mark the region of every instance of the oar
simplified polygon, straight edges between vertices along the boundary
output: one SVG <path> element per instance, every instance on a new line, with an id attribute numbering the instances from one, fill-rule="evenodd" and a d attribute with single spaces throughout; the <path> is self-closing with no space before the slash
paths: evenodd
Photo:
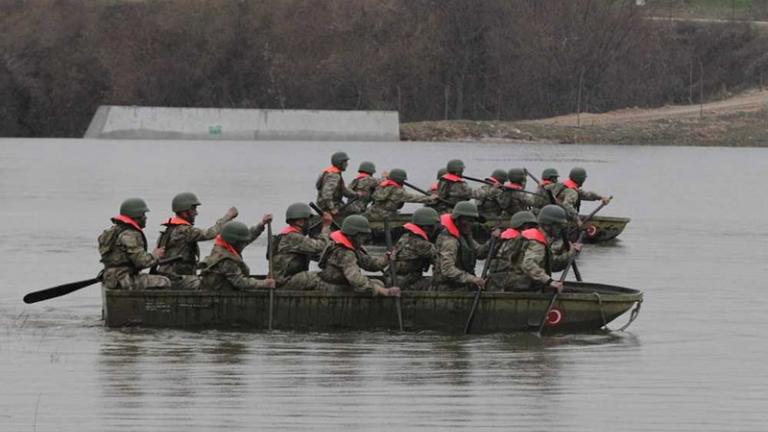
<path id="1" fill-rule="evenodd" d="M 324 212 L 313 202 L 310 202 L 309 205 L 318 215 L 322 218 Z M 334 221 L 332 219 L 331 224 L 335 229 L 339 230 L 341 229 L 338 224 Z"/>
<path id="2" fill-rule="evenodd" d="M 267 236 L 268 273 L 268 279 L 274 279 L 273 266 L 273 239 L 271 221 L 267 223 Z M 273 317 L 274 301 L 274 288 L 269 289 L 269 301 L 268 324 L 268 330 L 272 330 Z"/>
<path id="3" fill-rule="evenodd" d="M 487 281 L 487 274 L 489 270 L 491 261 L 494 259 L 497 251 L 496 244 L 498 238 L 492 235 L 490 241 L 489 250 L 489 254 L 484 264 L 483 269 L 481 274 L 481 278 Z M 482 290 L 478 286 L 468 318 L 465 324 L 464 333 L 465 335 L 470 332 L 481 296 Z"/>
<path id="4" fill-rule="evenodd" d="M 63 296 L 101 281 L 103 272 L 102 270 L 97 277 L 90 279 L 74 282 L 53 287 L 29 293 L 22 298 L 25 304 L 30 304 L 58 297 Z M 160 260 L 159 264 L 163 265 L 181 260 L 181 256 L 174 257 Z"/>
<path id="5" fill-rule="evenodd" d="M 546 323 L 549 313 L 557 300 L 558 294 L 556 290 L 553 294 L 549 304 L 540 322 L 537 332 L 540 336 Z M 568 272 L 575 262 L 576 257 L 579 255 L 580 251 L 577 251 L 569 260 L 559 279 L 560 282 L 564 282 Z M 606 205 L 602 202 L 598 207 L 585 218 L 582 222 L 587 222 Z M 577 242 L 583 242 L 586 232 L 582 231 L 579 236 Z"/>
<path id="6" fill-rule="evenodd" d="M 359 199 L 359 197 L 354 197 L 346 202 L 345 204 L 340 207 L 339 207 L 338 211 L 340 212 L 347 208 L 349 205 L 353 203 Z M 310 232 L 322 223 L 322 210 L 319 210 L 320 212 L 321 220 L 318 221 L 309 226 L 307 232 Z M 316 205 L 313 203 L 311 203 L 311 205 Z M 314 209 L 317 213 L 318 210 Z"/>
<path id="7" fill-rule="evenodd" d="M 497 184 L 490 181 L 478 178 L 466 176 L 465 175 L 461 178 L 475 182 L 493 186 L 497 186 L 503 188 L 505 187 L 502 185 Z M 514 189 L 514 191 L 528 194 L 535 195 L 539 197 L 541 196 L 540 194 L 522 189 Z"/>
<path id="8" fill-rule="evenodd" d="M 384 219 L 385 241 L 387 249 L 391 254 L 394 250 L 390 226 L 388 217 Z M 401 303 L 401 297 L 398 296 L 395 300 L 396 312 L 400 331 L 404 331 L 403 325 Z M 389 269 L 391 281 L 391 286 L 397 286 L 397 277 L 395 260 L 391 260 L 389 264 Z"/>
<path id="9" fill-rule="evenodd" d="M 424 195 L 428 196 L 432 196 L 432 194 L 406 181 L 403 181 L 403 185 L 404 185 Z M 437 196 L 437 200 L 443 203 L 448 205 L 453 206 L 456 204 L 448 200 L 438 197 Z"/>

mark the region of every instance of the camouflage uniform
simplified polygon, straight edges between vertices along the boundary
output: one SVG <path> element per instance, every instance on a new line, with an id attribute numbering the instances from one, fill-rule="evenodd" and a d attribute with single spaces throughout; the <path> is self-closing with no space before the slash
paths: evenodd
<path id="1" fill-rule="evenodd" d="M 157 247 L 165 248 L 165 254 L 169 257 L 182 256 L 181 261 L 159 266 L 158 272 L 169 275 L 195 275 L 200 254 L 198 242 L 213 240 L 220 232 L 223 225 L 231 219 L 226 217 L 220 219 L 212 226 L 206 229 L 196 228 L 182 218 L 176 217 L 170 219 L 165 223 L 166 229 L 158 238 Z"/>
<path id="2" fill-rule="evenodd" d="M 518 260 L 514 261 L 511 269 L 515 285 L 509 287 L 513 290 L 537 290 L 542 288 L 550 282 L 552 272 L 564 269 L 569 259 L 576 252 L 566 250 L 562 248 L 558 250 L 551 246 L 554 239 L 538 228 L 532 228 L 522 232 L 524 240 L 523 252 L 519 254 Z"/>
<path id="3" fill-rule="evenodd" d="M 102 277 L 102 284 L 108 289 L 142 290 L 153 288 L 169 288 L 171 284 L 169 278 L 159 275 L 143 274 L 139 273 L 142 269 L 151 267 L 158 263 L 158 258 L 147 252 L 147 240 L 142 230 L 136 223 L 125 217 L 119 216 L 112 219 L 114 226 L 102 232 L 98 239 L 99 249 L 101 260 L 105 267 Z"/>
<path id="4" fill-rule="evenodd" d="M 523 185 L 514 183 L 505 184 L 498 201 L 501 208 L 506 215 L 512 215 L 520 211 L 535 209 L 547 204 L 547 201 L 535 194 L 525 191 Z"/>
<path id="5" fill-rule="evenodd" d="M 336 231 L 331 236 L 334 242 L 327 247 L 322 256 L 319 265 L 321 269 L 319 278 L 325 283 L 323 289 L 335 291 L 347 291 L 351 288 L 354 292 L 361 293 L 371 292 L 375 293 L 376 287 L 383 288 L 384 284 L 378 280 L 371 279 L 362 274 L 361 268 L 370 271 L 381 271 L 387 266 L 388 262 L 386 255 L 375 258 L 368 255 L 363 249 L 352 249 L 348 239 L 346 245 L 341 243 L 347 238 L 340 231 Z"/>
<path id="6" fill-rule="evenodd" d="M 321 174 L 316 183 L 316 187 L 318 192 L 316 203 L 323 211 L 331 211 L 339 209 L 342 204 L 342 197 L 355 198 L 357 194 L 349 190 L 345 184 L 342 175 L 341 170 L 335 167 L 329 167 Z"/>
<path id="7" fill-rule="evenodd" d="M 305 235 L 297 228 L 289 226 L 275 238 L 273 245 L 274 249 L 273 262 L 274 277 L 278 288 L 289 290 L 309 290 L 319 288 L 322 284 L 318 272 L 309 272 L 309 264 L 311 259 L 317 259 L 330 242 L 329 235 L 331 227 L 324 227 L 321 234 L 317 239 Z"/>
<path id="8" fill-rule="evenodd" d="M 578 217 L 582 200 L 589 201 L 597 201 L 602 199 L 601 195 L 593 192 L 585 191 L 581 190 L 579 186 L 574 182 L 569 179 L 562 183 L 559 183 L 552 187 L 553 194 L 557 198 L 558 202 L 563 208 L 565 210 L 569 220 L 574 221 Z"/>
<path id="9" fill-rule="evenodd" d="M 366 173 L 362 173 L 352 181 L 349 186 L 350 190 L 356 193 L 362 193 L 357 200 L 349 204 L 344 210 L 344 214 L 360 214 L 364 212 L 372 199 L 371 196 L 376 188 L 380 181 L 376 178 Z"/>
<path id="10" fill-rule="evenodd" d="M 521 276 L 520 272 L 513 272 L 513 268 L 517 263 L 524 249 L 525 240 L 521 235 L 520 231 L 513 228 L 509 228 L 503 232 L 498 240 L 500 243 L 496 254 L 489 267 L 489 280 L 487 288 L 490 291 L 502 291 L 510 289 L 512 287 L 521 285 Z"/>
<path id="11" fill-rule="evenodd" d="M 437 250 L 434 244 L 420 234 L 420 228 L 411 223 L 406 223 L 403 227 L 407 231 L 398 241 L 394 247 L 396 259 L 396 267 L 397 281 L 393 284 L 404 290 L 427 290 L 430 288 L 431 280 L 423 276 L 423 272 L 427 271 L 434 262 L 437 255 Z M 414 225 L 417 229 L 413 229 Z"/>
<path id="12" fill-rule="evenodd" d="M 473 196 L 473 192 L 470 186 L 460 177 L 453 174 L 445 174 L 438 182 L 437 192 L 440 199 L 445 200 L 451 203 L 456 203 L 462 201 L 470 200 Z M 450 211 L 454 207 L 443 202 L 439 202 L 433 206 L 439 213 L 445 213 Z"/>
<path id="13" fill-rule="evenodd" d="M 483 216 L 491 218 L 499 217 L 502 213 L 502 209 L 499 203 L 499 199 L 502 193 L 501 183 L 492 178 L 488 178 L 487 180 L 494 182 L 494 185 L 484 185 L 473 191 L 473 197 L 476 202 L 479 211 Z"/>
<path id="14" fill-rule="evenodd" d="M 222 245 L 217 242 L 210 255 L 202 261 L 203 268 L 201 275 L 201 288 L 205 290 L 244 290 L 266 288 L 265 281 L 249 277 L 250 273 L 249 267 L 244 262 L 241 256 L 237 252 Z"/>
<path id="15" fill-rule="evenodd" d="M 488 252 L 490 242 L 483 245 L 477 244 L 472 237 L 459 235 L 458 230 L 455 226 L 450 214 L 443 214 L 441 218 L 444 228 L 438 236 L 436 242 L 437 255 L 433 273 L 433 289 L 442 291 L 474 289 L 471 280 L 475 273 L 476 260 L 484 258 Z"/>
<path id="16" fill-rule="evenodd" d="M 427 196 L 411 194 L 405 191 L 402 186 L 391 180 L 387 180 L 378 185 L 372 196 L 373 200 L 372 206 L 367 210 L 366 215 L 369 219 L 382 220 L 396 214 L 403 207 L 406 202 L 413 203 L 430 203 L 435 199 Z"/>

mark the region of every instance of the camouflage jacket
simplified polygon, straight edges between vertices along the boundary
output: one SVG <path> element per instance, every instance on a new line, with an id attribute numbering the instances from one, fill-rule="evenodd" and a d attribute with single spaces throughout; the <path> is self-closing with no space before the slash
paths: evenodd
<path id="1" fill-rule="evenodd" d="M 489 269 L 490 274 L 510 271 L 513 267 L 513 263 L 517 261 L 523 250 L 524 240 L 519 231 L 512 228 L 503 231 L 500 238 L 496 241 L 500 242 L 494 258 L 491 263 Z"/>
<path id="2" fill-rule="evenodd" d="M 559 183 L 552 187 L 552 190 L 559 203 L 565 210 L 570 220 L 575 220 L 579 213 L 582 200 L 589 201 L 596 201 L 601 199 L 600 195 L 596 193 L 582 190 L 574 183 L 570 183 L 567 179 L 565 183 Z"/>
<path id="3" fill-rule="evenodd" d="M 436 242 L 437 255 L 433 273 L 433 280 L 435 284 L 458 286 L 469 283 L 475 272 L 476 261 L 483 258 L 487 255 L 488 251 L 489 242 L 481 246 L 470 236 L 464 236 L 456 237 L 447 230 L 443 230 L 438 236 Z"/>
<path id="4" fill-rule="evenodd" d="M 372 196 L 373 202 L 372 206 L 367 210 L 366 214 L 369 218 L 379 220 L 389 217 L 395 214 L 403 207 L 406 202 L 411 203 L 429 203 L 434 199 L 429 196 L 411 194 L 406 191 L 400 186 L 390 181 L 385 181 L 378 185 Z"/>
<path id="5" fill-rule="evenodd" d="M 359 249 L 352 249 L 348 246 L 334 242 L 327 247 L 323 253 L 319 263 L 321 270 L 319 276 L 324 282 L 335 285 L 350 286 L 356 293 L 375 292 L 375 284 L 362 273 L 361 269 L 372 271 L 381 271 L 388 265 L 387 256 L 372 257 L 363 250 Z"/>
<path id="6" fill-rule="evenodd" d="M 147 251 L 147 240 L 141 228 L 134 224 L 123 222 L 118 217 L 112 219 L 114 224 L 111 228 L 104 230 L 98 238 L 99 252 L 105 268 L 105 278 L 111 279 L 115 282 L 127 274 L 137 274 L 143 269 L 157 264 L 158 259 Z"/>
<path id="7" fill-rule="evenodd" d="M 319 256 L 328 245 L 330 240 L 328 236 L 330 232 L 330 227 L 324 228 L 319 237 L 313 238 L 305 235 L 293 227 L 288 227 L 276 236 L 273 245 L 274 250 L 273 261 L 273 266 L 274 276 L 278 285 L 284 284 L 290 277 L 296 274 L 309 269 L 309 264 L 312 259 L 319 260 Z"/>
<path id="8" fill-rule="evenodd" d="M 243 290 L 265 288 L 264 281 L 249 277 L 250 273 L 249 267 L 245 264 L 240 255 L 234 253 L 219 245 L 215 245 L 210 255 L 204 259 L 202 263 L 203 267 L 201 274 L 201 289 L 208 290 Z"/>
<path id="9" fill-rule="evenodd" d="M 345 209 L 344 214 L 360 214 L 364 212 L 372 199 L 371 197 L 380 180 L 372 176 L 362 173 L 350 183 L 349 188 L 352 191 L 356 193 L 362 193 L 357 200 L 348 205 Z"/>
<path id="10" fill-rule="evenodd" d="M 213 240 L 219 233 L 223 225 L 231 219 L 225 217 L 220 219 L 212 226 L 206 229 L 196 228 L 181 218 L 175 217 L 168 220 L 165 224 L 166 230 L 161 233 L 156 246 L 165 248 L 165 256 L 170 257 L 182 256 L 182 260 L 170 264 L 159 266 L 158 271 L 164 274 L 187 275 L 195 275 L 200 254 L 198 242 Z"/>
<path id="11" fill-rule="evenodd" d="M 397 242 L 394 247 L 396 259 L 396 274 L 403 276 L 414 274 L 421 275 L 434 263 L 437 255 L 437 250 L 435 245 L 427 239 L 416 233 L 412 232 L 406 232 Z"/>
<path id="12" fill-rule="evenodd" d="M 345 184 L 341 172 L 333 167 L 329 167 L 321 174 L 316 183 L 316 187 L 318 192 L 316 203 L 323 211 L 330 211 L 338 209 L 341 205 L 342 201 L 342 197 L 354 198 L 357 194 L 349 190 Z"/>
<path id="13" fill-rule="evenodd" d="M 525 191 L 518 185 L 510 185 L 508 182 L 504 187 L 498 200 L 500 206 L 506 215 L 513 215 L 520 211 L 533 209 L 543 207 L 547 202 L 539 195 Z"/>
<path id="14" fill-rule="evenodd" d="M 438 181 L 437 193 L 439 198 L 454 204 L 463 201 L 469 200 L 472 198 L 473 192 L 470 186 L 462 179 L 456 176 L 449 174 L 447 174 Z M 452 210 L 452 206 L 442 202 L 438 202 L 434 207 L 439 213 L 444 213 Z"/>
<path id="15" fill-rule="evenodd" d="M 502 211 L 499 201 L 499 199 L 502 193 L 502 189 L 498 186 L 486 184 L 473 191 L 473 198 L 475 199 L 479 212 L 486 217 L 496 217 L 501 215 Z"/>
<path id="16" fill-rule="evenodd" d="M 557 250 L 553 250 L 551 244 L 555 240 L 541 230 L 533 228 L 523 232 L 524 241 L 524 252 L 520 254 L 518 260 L 513 263 L 511 270 L 519 273 L 524 277 L 529 288 L 533 288 L 547 284 L 550 281 L 552 272 L 561 270 L 566 266 L 569 259 L 574 252 L 563 249 Z"/>

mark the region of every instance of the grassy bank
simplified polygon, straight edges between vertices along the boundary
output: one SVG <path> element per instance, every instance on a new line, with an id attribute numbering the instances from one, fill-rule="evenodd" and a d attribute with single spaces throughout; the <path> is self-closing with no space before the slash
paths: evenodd
<path id="1" fill-rule="evenodd" d="M 576 143 L 648 145 L 722 146 L 745 147 L 768 147 L 768 112 L 761 111 L 718 115 L 706 115 L 702 118 L 667 119 L 654 121 L 604 125 L 592 125 L 579 127 L 523 122 L 446 121 L 407 123 L 401 125 L 401 139 L 415 141 L 492 141 Z"/>

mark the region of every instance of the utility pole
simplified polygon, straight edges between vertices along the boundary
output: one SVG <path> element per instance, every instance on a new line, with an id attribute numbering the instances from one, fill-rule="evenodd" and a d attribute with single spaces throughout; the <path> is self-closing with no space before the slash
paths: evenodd
<path id="1" fill-rule="evenodd" d="M 699 63 L 700 67 L 700 119 L 704 118 L 703 117 L 703 104 L 704 92 L 703 88 L 704 78 L 703 63 L 700 59 Z"/>

